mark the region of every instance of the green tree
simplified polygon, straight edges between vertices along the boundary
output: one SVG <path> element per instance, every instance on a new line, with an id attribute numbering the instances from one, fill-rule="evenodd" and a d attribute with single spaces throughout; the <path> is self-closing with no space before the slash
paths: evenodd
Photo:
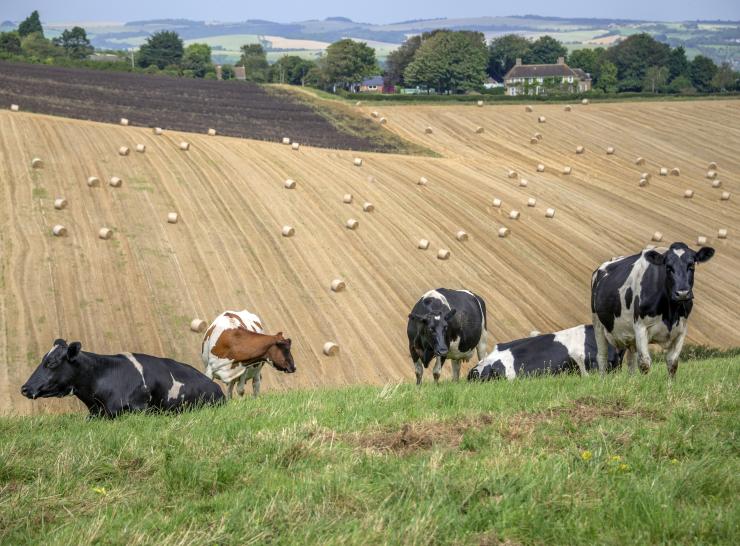
<path id="1" fill-rule="evenodd" d="M 643 90 L 655 93 L 666 84 L 669 72 L 667 67 L 660 66 L 653 66 L 646 69 L 643 85 Z"/>
<path id="2" fill-rule="evenodd" d="M 59 37 L 53 39 L 54 44 L 63 48 L 69 57 L 75 59 L 84 59 L 94 51 L 87 37 L 85 29 L 76 25 L 71 30 L 65 29 Z"/>
<path id="3" fill-rule="evenodd" d="M 245 67 L 246 79 L 249 81 L 261 83 L 268 81 L 269 71 L 269 65 L 267 61 L 266 53 L 261 44 L 246 44 L 241 47 L 242 56 L 239 63 Z"/>
<path id="4" fill-rule="evenodd" d="M 373 75 L 378 74 L 380 70 L 376 61 L 375 50 L 363 42 L 359 42 L 349 39 L 344 39 L 333 43 L 327 47 L 325 56 L 321 60 L 322 79 L 329 85 L 336 85 L 346 88 L 351 84 Z"/>
<path id="5" fill-rule="evenodd" d="M 22 53 L 20 37 L 17 32 L 2 32 L 0 35 L 0 54 L 13 55 L 17 55 Z"/>
<path id="6" fill-rule="evenodd" d="M 692 86 L 691 81 L 688 76 L 681 74 L 672 80 L 669 85 L 669 91 L 673 93 L 688 94 L 692 94 L 696 92 L 696 89 Z"/>
<path id="7" fill-rule="evenodd" d="M 605 59 L 600 65 L 599 70 L 598 86 L 597 87 L 607 93 L 613 93 L 617 90 L 618 76 L 618 70 L 615 64 Z"/>
<path id="8" fill-rule="evenodd" d="M 138 56 L 138 65 L 145 68 L 152 65 L 157 66 L 160 70 L 170 65 L 179 65 L 182 59 L 184 52 L 183 43 L 178 34 L 172 31 L 161 31 L 151 35 L 141 47 Z"/>
<path id="9" fill-rule="evenodd" d="M 404 85 L 403 74 L 406 68 L 413 60 L 415 54 L 422 42 L 422 36 L 416 35 L 410 37 L 398 48 L 390 52 L 386 60 L 385 81 L 392 85 Z"/>
<path id="10" fill-rule="evenodd" d="M 514 65 L 517 58 L 525 58 L 528 54 L 532 43 L 524 37 L 514 34 L 508 34 L 493 39 L 490 43 L 488 53 L 488 61 L 487 72 L 493 78 L 499 81 L 503 81 L 505 75 Z"/>
<path id="11" fill-rule="evenodd" d="M 592 75 L 592 77 L 596 76 L 598 72 L 600 63 L 602 62 L 605 51 L 603 48 L 592 49 L 584 48 L 573 51 L 568 58 L 568 65 L 573 68 L 579 68 Z"/>
<path id="12" fill-rule="evenodd" d="M 206 73 L 212 68 L 211 53 L 211 48 L 208 44 L 198 43 L 194 43 L 189 45 L 185 48 L 182 60 L 182 65 L 183 69 L 191 71 L 194 77 L 201 78 L 205 77 Z"/>
<path id="13" fill-rule="evenodd" d="M 38 11 L 34 10 L 25 20 L 20 23 L 17 31 L 20 37 L 23 38 L 32 34 L 40 34 L 43 38 L 43 28 L 40 21 L 40 17 Z"/>
<path id="14" fill-rule="evenodd" d="M 271 68 L 271 81 L 278 83 L 286 83 L 294 85 L 305 85 L 306 81 L 306 77 L 310 70 L 317 66 L 314 62 L 295 55 L 285 55 L 273 64 Z"/>
<path id="15" fill-rule="evenodd" d="M 738 81 L 738 74 L 733 71 L 731 65 L 724 61 L 720 66 L 711 80 L 711 87 L 720 91 L 725 91 L 734 89 L 737 85 Z"/>
<path id="16" fill-rule="evenodd" d="M 670 53 L 668 57 L 667 66 L 669 73 L 669 81 L 681 75 L 687 75 L 689 68 L 689 62 L 686 56 L 684 46 L 678 46 L 670 51 Z"/>
<path id="17" fill-rule="evenodd" d="M 405 80 L 412 85 L 419 85 L 434 89 L 438 92 L 456 92 L 478 89 L 483 85 L 486 75 L 485 71 L 488 60 L 488 52 L 483 34 L 478 32 L 464 31 L 445 31 L 436 34 L 424 42 L 418 50 L 413 61 L 407 68 L 404 74 Z"/>
<path id="18" fill-rule="evenodd" d="M 671 47 L 657 41 L 648 34 L 642 33 L 633 35 L 616 45 L 609 48 L 606 53 L 606 59 L 615 64 L 618 71 L 617 75 L 620 82 L 620 88 L 627 90 L 641 90 L 646 71 L 650 66 L 667 66 Z"/>
<path id="19" fill-rule="evenodd" d="M 62 56 L 65 52 L 60 48 L 56 47 L 51 41 L 44 38 L 42 34 L 38 33 L 33 33 L 24 37 L 21 41 L 21 46 L 23 54 L 32 60 L 45 61 Z"/>
<path id="20" fill-rule="evenodd" d="M 567 58 L 567 48 L 557 40 L 545 34 L 533 42 L 523 61 L 526 64 L 552 64 L 556 63 L 559 57 Z"/>
<path id="21" fill-rule="evenodd" d="M 694 87 L 700 91 L 708 91 L 711 87 L 712 80 L 717 72 L 718 69 L 715 63 L 709 58 L 702 55 L 698 55 L 691 61 L 689 69 L 689 76 Z"/>

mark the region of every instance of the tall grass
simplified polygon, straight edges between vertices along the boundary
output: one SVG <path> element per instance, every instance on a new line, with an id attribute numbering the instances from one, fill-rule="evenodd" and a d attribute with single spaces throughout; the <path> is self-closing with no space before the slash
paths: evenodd
<path id="1" fill-rule="evenodd" d="M 182 415 L 129 415 L 117 420 L 85 421 L 83 415 L 0 418 L 0 542 L 7 544 L 254 544 L 439 544 L 579 544 L 740 543 L 739 358 L 732 357 L 682 363 L 675 384 L 669 382 L 663 365 L 647 376 L 553 377 L 481 384 L 395 385 L 270 394 Z"/>

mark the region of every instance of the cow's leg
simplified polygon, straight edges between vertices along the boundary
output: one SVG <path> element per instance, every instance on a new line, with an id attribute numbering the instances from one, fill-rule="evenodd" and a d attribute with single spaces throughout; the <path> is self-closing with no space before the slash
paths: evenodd
<path id="1" fill-rule="evenodd" d="M 252 380 L 253 384 L 253 397 L 255 398 L 259 396 L 261 384 L 261 366 L 257 370 Z"/>
<path id="2" fill-rule="evenodd" d="M 237 388 L 237 392 L 240 397 L 243 397 L 245 392 L 245 387 L 247 379 L 247 371 L 245 370 L 239 378 L 238 386 Z"/>
<path id="3" fill-rule="evenodd" d="M 487 355 L 487 331 L 483 330 L 479 341 L 476 347 L 476 350 L 479 362 L 484 359 Z"/>
<path id="4" fill-rule="evenodd" d="M 683 330 L 677 338 L 672 343 L 668 348 L 666 356 L 666 361 L 669 378 L 674 381 L 675 375 L 677 371 L 680 354 L 683 346 L 687 331 L 687 328 L 683 328 Z"/>
<path id="5" fill-rule="evenodd" d="M 433 369 L 433 375 L 435 383 L 438 384 L 443 364 L 444 364 L 445 358 L 437 355 L 435 365 Z"/>
<path id="6" fill-rule="evenodd" d="M 635 324 L 635 338 L 636 352 L 638 353 L 639 365 L 640 371 L 644 374 L 648 373 L 651 368 L 651 357 L 649 351 L 649 341 L 647 328 L 639 324 Z"/>
<path id="7" fill-rule="evenodd" d="M 639 359 L 639 355 L 635 346 L 631 346 L 629 350 L 630 351 L 629 358 L 629 373 L 633 375 L 636 373 L 638 367 Z"/>
<path id="8" fill-rule="evenodd" d="M 421 385 L 424 368 L 423 364 L 421 360 L 422 359 L 417 359 L 414 363 L 415 368 L 416 382 L 417 385 Z"/>
<path id="9" fill-rule="evenodd" d="M 579 370 L 581 376 L 584 377 L 589 375 L 586 369 L 585 360 L 585 358 L 576 357 L 575 360 Z"/>
<path id="10" fill-rule="evenodd" d="M 608 342 L 606 337 L 605 328 L 598 318 L 598 317 L 594 312 L 593 317 L 593 324 L 595 339 L 597 347 L 597 360 L 599 371 L 601 376 L 604 377 L 606 373 L 607 362 L 608 358 Z"/>
<path id="11" fill-rule="evenodd" d="M 235 379 L 231 381 L 230 381 L 228 385 L 227 395 L 227 399 L 231 400 L 233 397 L 233 391 L 235 384 L 236 386 L 237 380 Z"/>
<path id="12" fill-rule="evenodd" d="M 455 382 L 459 381 L 461 365 L 461 361 L 459 360 L 451 360 L 452 372 L 452 377 Z"/>

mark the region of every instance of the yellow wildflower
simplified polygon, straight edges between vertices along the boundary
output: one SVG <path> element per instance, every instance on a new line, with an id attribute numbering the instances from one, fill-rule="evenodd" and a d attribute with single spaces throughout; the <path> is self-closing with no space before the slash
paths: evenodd
<path id="1" fill-rule="evenodd" d="M 610 458 L 610 460 L 613 462 L 619 462 L 622 460 L 621 456 L 617 455 L 615 455 Z"/>
<path id="2" fill-rule="evenodd" d="M 580 455 L 582 460 L 585 461 L 590 461 L 592 458 L 592 452 L 588 450 L 583 450 Z"/>
<path id="3" fill-rule="evenodd" d="M 630 470 L 630 466 L 627 464 L 623 463 L 618 466 L 619 470 L 623 472 L 626 472 Z"/>
<path id="4" fill-rule="evenodd" d="M 105 487 L 94 487 L 92 488 L 93 492 L 94 492 L 104 496 L 107 495 L 107 491 L 106 491 Z"/>

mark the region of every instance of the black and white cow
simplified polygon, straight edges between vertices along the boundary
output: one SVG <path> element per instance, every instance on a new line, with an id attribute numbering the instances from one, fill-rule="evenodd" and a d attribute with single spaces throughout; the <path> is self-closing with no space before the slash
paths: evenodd
<path id="1" fill-rule="evenodd" d="M 452 362 L 453 381 L 459 380 L 461 361 L 469 361 L 476 348 L 479 360 L 485 355 L 487 346 L 486 317 L 486 306 L 483 299 L 469 291 L 440 288 L 426 292 L 414 306 L 410 314 L 407 329 L 411 359 L 414 364 L 417 384 L 421 384 L 424 369 L 436 356 L 436 363 L 433 369 L 434 381 L 438 383 L 444 361 L 449 358 Z"/>
<path id="2" fill-rule="evenodd" d="M 194 368 L 167 358 L 160 358 L 138 353 L 123 353 L 115 355 L 101 355 L 82 351 L 80 342 L 68 343 L 62 339 L 57 339 L 52 348 L 43 358 L 41 363 L 21 389 L 22 394 L 31 399 L 50 397 L 63 397 L 74 393 L 90 410 L 90 417 L 100 416 L 115 417 L 124 412 L 152 409 L 167 411 L 178 411 L 188 407 L 218 403 L 225 399 L 220 387 Z"/>
<path id="3" fill-rule="evenodd" d="M 492 352 L 471 369 L 468 375 L 468 381 L 504 378 L 512 380 L 521 375 L 556 374 L 579 371 L 583 376 L 597 367 L 597 350 L 593 325 L 580 325 L 568 329 L 548 334 L 537 334 L 524 338 L 496 345 Z M 620 367 L 624 351 L 618 351 L 609 346 L 608 363 L 610 371 Z"/>
<path id="4" fill-rule="evenodd" d="M 592 292 L 591 303 L 598 354 L 598 366 L 603 375 L 605 369 L 608 343 L 620 348 L 631 349 L 630 373 L 634 373 L 639 361 L 640 370 L 646 374 L 652 366 L 648 343 L 660 343 L 667 351 L 666 358 L 669 376 L 674 378 L 678 365 L 678 360 L 687 331 L 687 321 L 693 306 L 693 290 L 695 265 L 710 260 L 716 251 L 710 247 L 703 247 L 696 252 L 681 242 L 675 242 L 667 249 L 647 249 L 633 256 L 615 258 L 602 264 L 592 275 Z"/>

